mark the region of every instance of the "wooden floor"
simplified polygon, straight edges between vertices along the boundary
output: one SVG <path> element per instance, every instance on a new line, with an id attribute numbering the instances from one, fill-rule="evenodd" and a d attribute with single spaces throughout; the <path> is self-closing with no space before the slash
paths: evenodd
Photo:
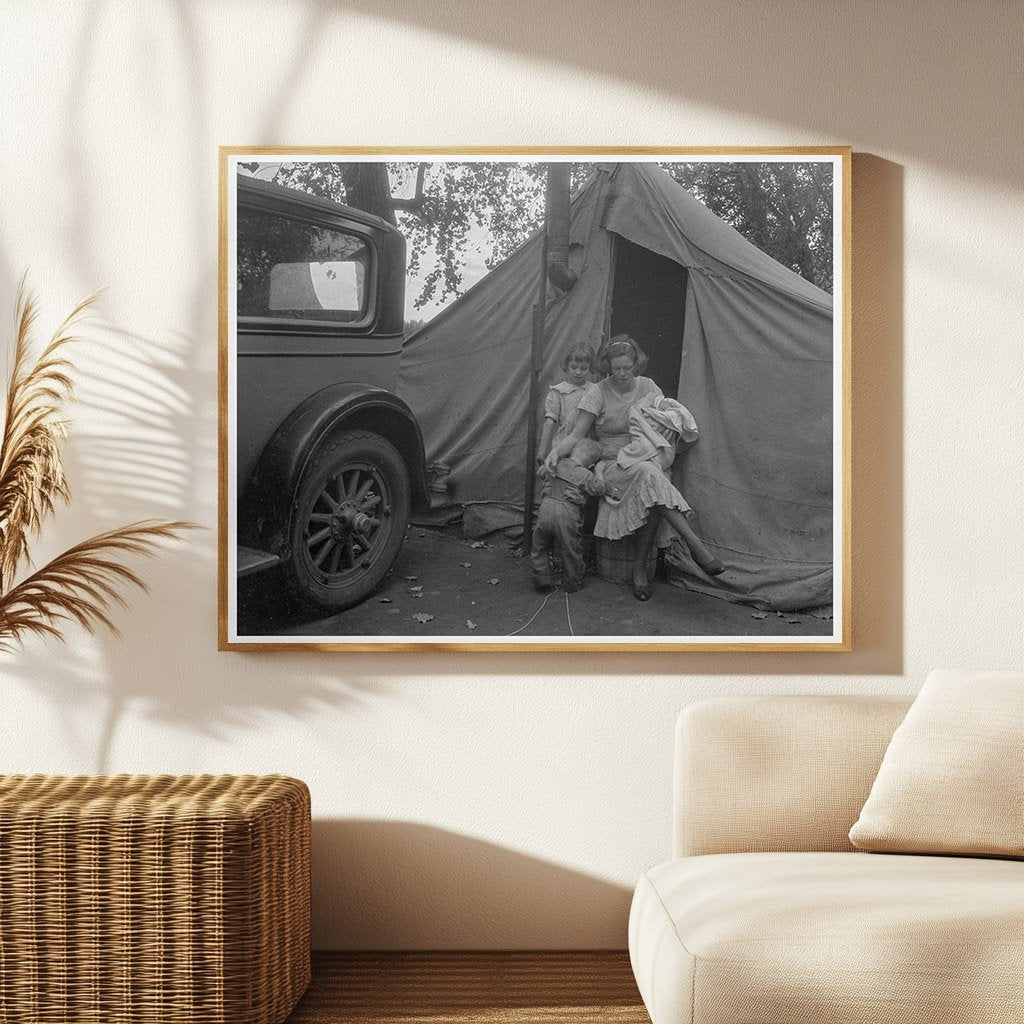
<path id="1" fill-rule="evenodd" d="M 565 1024 L 649 1024 L 629 967 L 628 953 L 617 951 L 567 952 L 440 952 L 314 953 L 312 984 L 287 1024 L 343 1024 L 347 1022 L 390 1024 Z"/>

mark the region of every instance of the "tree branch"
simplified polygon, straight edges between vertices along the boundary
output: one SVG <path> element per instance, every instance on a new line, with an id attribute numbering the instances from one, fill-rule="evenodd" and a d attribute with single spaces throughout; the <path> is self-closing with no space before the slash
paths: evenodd
<path id="1" fill-rule="evenodd" d="M 394 209 L 423 216 L 424 198 L 423 190 L 425 173 L 427 165 L 423 163 L 419 163 L 417 171 L 416 187 L 414 196 L 408 199 L 392 199 Z"/>

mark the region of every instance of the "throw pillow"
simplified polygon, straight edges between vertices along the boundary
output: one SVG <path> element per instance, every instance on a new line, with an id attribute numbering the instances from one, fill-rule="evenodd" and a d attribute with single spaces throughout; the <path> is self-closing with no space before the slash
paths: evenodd
<path id="1" fill-rule="evenodd" d="M 850 841 L 858 848 L 872 852 L 921 853 L 1024 857 L 1024 673 L 939 670 L 931 672 L 902 724 L 895 731 L 861 815 L 850 831 Z"/>

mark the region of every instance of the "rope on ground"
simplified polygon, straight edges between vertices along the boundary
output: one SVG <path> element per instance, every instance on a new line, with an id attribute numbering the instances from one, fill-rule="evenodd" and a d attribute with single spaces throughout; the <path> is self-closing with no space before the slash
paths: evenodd
<path id="1" fill-rule="evenodd" d="M 513 636 L 518 634 L 531 625 L 534 620 L 540 615 L 552 594 L 550 593 L 545 596 L 540 606 L 531 618 L 522 626 L 518 629 L 510 633 L 504 635 L 509 636 Z"/>

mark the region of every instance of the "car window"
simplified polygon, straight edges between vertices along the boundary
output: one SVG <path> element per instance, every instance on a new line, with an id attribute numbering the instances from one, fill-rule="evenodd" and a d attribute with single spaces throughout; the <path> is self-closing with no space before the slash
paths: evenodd
<path id="1" fill-rule="evenodd" d="M 265 212 L 241 205 L 238 212 L 237 283 L 239 317 L 302 319 L 348 323 L 360 320 L 366 315 L 370 251 L 364 240 L 344 231 Z"/>

